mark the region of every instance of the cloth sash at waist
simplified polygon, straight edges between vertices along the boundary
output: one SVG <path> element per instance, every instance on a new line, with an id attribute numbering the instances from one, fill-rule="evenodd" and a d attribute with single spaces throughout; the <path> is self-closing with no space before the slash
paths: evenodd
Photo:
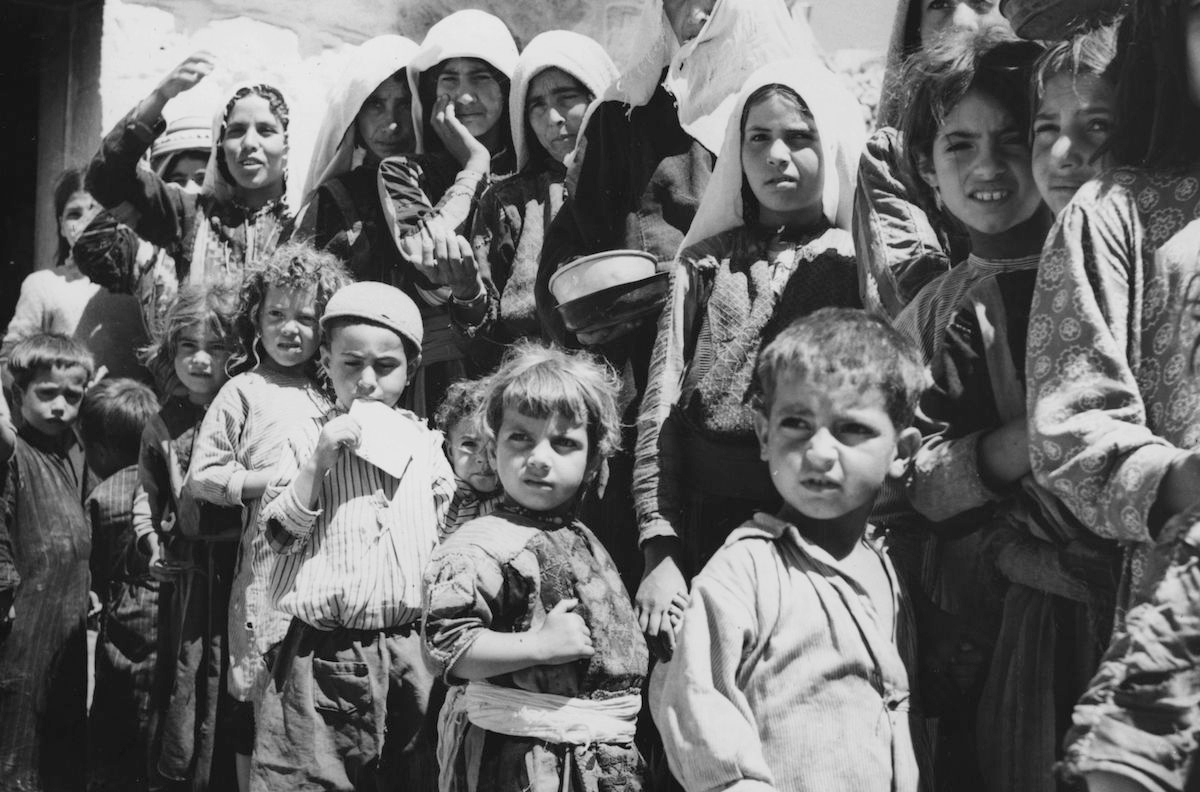
<path id="1" fill-rule="evenodd" d="M 461 341 L 451 322 L 447 307 L 433 310 L 426 308 L 422 313 L 423 332 L 422 355 L 422 366 L 438 363 L 463 359 L 464 354 L 460 346 Z"/>
<path id="2" fill-rule="evenodd" d="M 682 478 L 689 490 L 705 496 L 740 499 L 764 503 L 773 503 L 779 498 L 771 483 L 769 468 L 761 458 L 757 440 L 752 438 L 745 443 L 717 441 L 706 437 L 685 418 L 677 407 L 671 414 L 663 431 L 676 432 L 684 473 Z"/>
<path id="3" fill-rule="evenodd" d="M 471 723 L 485 730 L 511 736 L 531 738 L 557 744 L 586 745 L 596 743 L 633 743 L 638 715 L 642 705 L 641 696 L 632 693 L 601 700 L 575 698 L 503 687 L 483 681 L 473 681 L 466 686 L 465 705 L 467 716 Z"/>

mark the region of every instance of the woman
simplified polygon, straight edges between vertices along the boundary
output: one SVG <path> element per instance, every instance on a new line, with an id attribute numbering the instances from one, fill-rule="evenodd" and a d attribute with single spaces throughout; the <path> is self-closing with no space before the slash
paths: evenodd
<path id="1" fill-rule="evenodd" d="M 384 35 L 366 41 L 355 51 L 329 94 L 328 108 L 320 129 L 303 194 L 303 202 L 298 223 L 298 235 L 311 238 L 316 247 L 326 249 L 343 259 L 356 279 L 395 282 L 408 267 L 392 241 L 380 201 L 376 177 L 382 159 L 416 151 L 411 109 L 412 99 L 406 71 L 419 46 L 399 35 Z"/>
<path id="2" fill-rule="evenodd" d="M 407 292 L 421 308 L 424 325 L 423 365 L 405 394 L 405 405 L 422 416 L 430 414 L 449 384 L 473 373 L 467 359 L 469 343 L 490 308 L 481 276 L 457 277 L 446 263 L 446 246 L 457 247 L 456 235 L 469 232 L 473 209 L 480 193 L 493 177 L 510 174 L 516 168 L 508 119 L 508 89 L 519 52 L 505 24 L 495 16 L 476 10 L 464 10 L 447 16 L 432 27 L 407 69 L 413 100 L 412 114 L 417 154 L 385 159 L 379 168 L 379 188 L 389 229 L 401 255 L 410 265 L 391 281 Z"/>
<path id="3" fill-rule="evenodd" d="M 752 370 L 759 347 L 792 319 L 824 306 L 858 307 L 857 278 L 849 233 L 853 167 L 864 132 L 857 104 L 829 72 L 810 62 L 779 62 L 755 72 L 737 98 L 714 174 L 673 271 L 671 292 L 659 322 L 649 381 L 638 422 L 634 494 L 647 570 L 635 598 L 644 628 L 651 637 L 674 640 L 667 609 L 687 591 L 684 576 L 696 573 L 729 532 L 759 509 L 768 509 L 778 500 L 760 457 L 749 404 Z"/>
<path id="4" fill-rule="evenodd" d="M 616 68 L 603 48 L 594 40 L 571 31 L 545 31 L 532 39 L 517 61 L 508 104 L 518 173 L 490 187 L 481 199 L 472 234 L 476 257 L 499 296 L 498 315 L 480 335 L 490 342 L 488 363 L 498 358 L 503 346 L 523 337 L 542 336 L 534 298 L 534 288 L 545 230 L 564 203 L 565 158 L 574 151 L 586 108 L 617 76 Z"/>
<path id="5" fill-rule="evenodd" d="M 64 171 L 56 184 L 54 192 L 54 208 L 59 237 L 54 268 L 34 271 L 22 282 L 20 295 L 0 349 L 0 361 L 6 361 L 10 350 L 19 341 L 34 334 L 50 332 L 74 337 L 86 346 L 95 358 L 98 372 L 120 377 L 147 378 L 147 370 L 137 361 L 136 350 L 145 343 L 146 336 L 138 317 L 136 301 L 125 294 L 114 293 L 89 277 L 76 262 L 76 244 L 100 209 L 95 199 L 84 188 L 84 172 L 80 168 Z"/>
<path id="6" fill-rule="evenodd" d="M 215 65 L 211 55 L 200 51 L 182 62 L 105 137 L 87 172 L 88 189 L 104 207 L 110 209 L 127 202 L 137 214 L 131 228 L 140 238 L 166 249 L 175 261 L 177 281 L 197 283 L 221 276 L 238 276 L 247 263 L 274 249 L 289 215 L 284 196 L 286 182 L 288 106 L 278 89 L 262 84 L 241 86 L 232 93 L 214 120 L 213 141 L 202 188 L 198 194 L 166 182 L 156 174 L 139 168 L 138 161 L 165 127 L 161 113 L 168 102 L 180 93 L 194 87 L 211 72 Z M 137 280 L 132 273 L 121 273 L 129 283 Z"/>

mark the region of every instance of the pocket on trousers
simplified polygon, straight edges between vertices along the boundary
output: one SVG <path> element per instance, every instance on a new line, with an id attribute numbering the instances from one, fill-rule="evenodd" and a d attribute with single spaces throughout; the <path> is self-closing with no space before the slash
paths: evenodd
<path id="1" fill-rule="evenodd" d="M 367 664 L 359 662 L 340 662 L 324 660 L 314 658 L 312 662 L 313 686 L 313 705 L 318 712 L 328 715 L 352 716 L 370 712 L 372 708 L 372 688 Z"/>

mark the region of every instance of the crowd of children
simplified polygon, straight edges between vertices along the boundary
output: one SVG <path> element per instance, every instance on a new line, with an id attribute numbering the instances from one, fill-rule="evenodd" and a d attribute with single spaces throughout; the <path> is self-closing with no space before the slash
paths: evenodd
<path id="1" fill-rule="evenodd" d="M 1180 0 L 1080 4 L 1058 42 L 1018 39 L 993 0 L 900 3 L 876 131 L 778 0 L 653 1 L 623 75 L 595 42 L 565 30 L 541 34 L 521 54 L 501 20 L 478 10 L 441 19 L 421 45 L 390 34 L 364 44 L 335 88 L 298 216 L 286 204 L 289 106 L 272 85 L 241 85 L 217 111 L 206 153 L 159 145 L 184 171 L 138 163 L 164 129 L 163 107 L 217 68 L 205 52 L 184 60 L 105 137 L 90 167 L 60 188 L 61 275 L 141 307 L 143 369 L 106 371 L 112 336 L 27 294 L 0 351 L 6 394 L 0 407 L 0 791 L 423 790 L 446 792 L 920 790 L 1189 790 L 1198 788 L 1200 556 L 1200 285 L 1200 3 Z M 1028 2 L 1002 9 L 1027 27 Z"/>

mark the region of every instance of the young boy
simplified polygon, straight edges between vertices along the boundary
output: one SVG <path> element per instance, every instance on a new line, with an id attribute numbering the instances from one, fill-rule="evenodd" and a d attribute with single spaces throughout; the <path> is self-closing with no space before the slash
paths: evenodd
<path id="1" fill-rule="evenodd" d="M 133 504 L 139 484 L 138 465 L 142 435 L 148 421 L 159 411 L 158 399 L 149 387 L 132 379 L 102 380 L 87 393 L 81 405 L 79 425 L 89 469 L 101 480 L 84 503 L 92 531 L 91 584 L 103 607 L 95 663 L 95 691 L 89 715 L 89 788 L 94 792 L 135 792 L 148 789 L 151 707 L 157 655 L 158 583 L 149 577 L 146 559 L 137 549 L 133 526 Z"/>
<path id="2" fill-rule="evenodd" d="M 916 351 L 880 319 L 851 309 L 822 309 L 793 323 L 760 353 L 755 371 L 761 394 L 755 423 L 762 453 L 784 505 L 777 517 L 760 513 L 734 532 L 694 580 L 674 659 L 656 667 L 650 686 L 650 709 L 662 734 L 671 769 L 689 792 L 703 790 L 916 790 L 918 774 L 909 725 L 909 680 L 897 643 L 908 630 L 896 574 L 886 555 L 868 538 L 868 516 L 885 478 L 902 474 L 921 437 L 910 425 L 926 378 Z"/>
<path id="3" fill-rule="evenodd" d="M 490 462 L 486 450 L 486 433 L 479 413 L 488 384 L 486 379 L 455 382 L 447 390 L 445 398 L 435 413 L 435 424 L 445 433 L 447 454 L 456 478 L 456 492 L 449 509 L 445 533 L 451 533 L 471 520 L 491 513 L 502 494 L 497 475 Z"/>
<path id="4" fill-rule="evenodd" d="M 440 433 L 428 429 L 414 413 L 394 409 L 419 365 L 423 332 L 419 309 L 402 291 L 382 284 L 362 282 L 343 287 L 330 300 L 323 315 L 321 359 L 338 399 L 329 414 L 299 426 L 285 444 L 274 479 L 265 492 L 259 522 L 278 553 L 269 587 L 272 603 L 294 619 L 286 637 L 267 654 L 274 678 L 256 712 L 257 732 L 251 772 L 251 791 L 291 788 L 349 790 L 368 788 L 433 789 L 437 768 L 423 725 L 433 675 L 421 650 L 422 572 L 443 527 L 455 483 Z"/>
<path id="5" fill-rule="evenodd" d="M 66 336 L 39 333 L 16 344 L 8 364 L 13 380 L 14 406 L 23 419 L 13 455 L 7 460 L 0 483 L 0 621 L 10 621 L 10 632 L 0 645 L 0 786 L 17 789 L 83 789 L 84 781 L 86 726 L 86 618 L 88 612 L 90 533 L 82 505 L 86 471 L 72 432 L 83 396 L 94 371 L 93 357 L 84 347 Z"/>

